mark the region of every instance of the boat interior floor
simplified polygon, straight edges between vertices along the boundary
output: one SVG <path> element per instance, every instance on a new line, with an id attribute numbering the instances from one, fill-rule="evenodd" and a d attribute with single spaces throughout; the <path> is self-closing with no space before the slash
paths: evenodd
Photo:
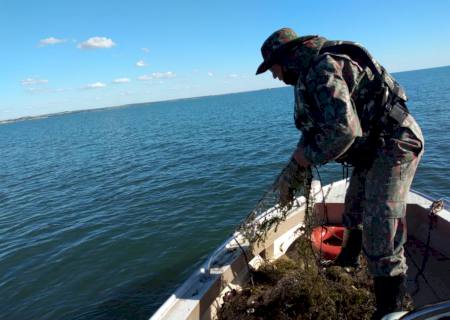
<path id="1" fill-rule="evenodd" d="M 408 268 L 407 289 L 409 293 L 412 297 L 416 308 L 429 304 L 436 303 L 441 301 L 450 299 L 450 258 L 435 250 L 431 247 L 427 248 L 427 244 L 409 235 L 405 250 Z M 423 268 L 424 260 L 425 264 Z"/>

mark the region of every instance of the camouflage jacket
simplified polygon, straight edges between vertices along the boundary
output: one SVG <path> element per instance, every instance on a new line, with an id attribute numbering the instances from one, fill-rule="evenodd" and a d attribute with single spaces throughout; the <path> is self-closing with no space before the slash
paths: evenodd
<path id="1" fill-rule="evenodd" d="M 299 143 L 299 147 L 303 148 L 305 157 L 313 164 L 322 164 L 334 160 L 338 160 L 358 141 L 364 140 L 357 138 L 367 137 L 372 127 L 374 117 L 378 114 L 380 106 L 377 100 L 374 83 L 375 76 L 369 67 L 359 64 L 347 55 L 326 52 L 319 54 L 320 49 L 327 40 L 321 37 L 315 37 L 304 42 L 296 49 L 295 58 L 300 76 L 295 87 L 295 122 L 298 129 L 302 131 L 302 137 Z M 408 125 L 413 127 L 413 132 L 417 132 L 416 136 L 423 141 L 420 129 L 414 121 Z M 396 82 L 387 72 L 388 81 Z"/>

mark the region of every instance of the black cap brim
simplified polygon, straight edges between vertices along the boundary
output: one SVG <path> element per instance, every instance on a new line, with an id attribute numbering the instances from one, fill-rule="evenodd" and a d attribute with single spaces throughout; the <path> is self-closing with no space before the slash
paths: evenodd
<path id="1" fill-rule="evenodd" d="M 262 62 L 258 68 L 256 72 L 256 75 L 260 74 L 265 72 L 275 64 L 277 60 L 277 56 L 281 53 L 292 49 L 300 43 L 311 39 L 317 37 L 317 35 L 314 35 L 310 36 L 306 36 L 297 38 L 280 46 L 280 47 L 275 50 L 269 59 Z"/>
<path id="2" fill-rule="evenodd" d="M 258 68 L 256 72 L 256 75 L 266 72 L 271 66 L 265 61 L 263 61 Z"/>

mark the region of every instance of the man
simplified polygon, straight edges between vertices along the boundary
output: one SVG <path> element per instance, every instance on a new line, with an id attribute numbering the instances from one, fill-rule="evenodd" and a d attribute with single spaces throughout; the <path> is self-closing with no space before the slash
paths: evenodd
<path id="1" fill-rule="evenodd" d="M 374 319 L 380 319 L 383 315 L 401 309 L 406 287 L 406 265 L 403 246 L 406 240 L 406 227 L 405 223 L 406 197 L 423 151 L 423 137 L 420 129 L 406 107 L 406 96 L 399 84 L 370 55 L 364 48 L 353 42 L 331 41 L 319 36 L 298 37 L 292 29 L 284 28 L 273 33 L 263 44 L 261 50 L 264 60 L 257 70 L 256 75 L 270 70 L 274 78 L 295 87 L 295 125 L 302 132 L 302 136 L 287 168 L 286 177 L 279 179 L 279 189 L 283 200 L 292 195 L 292 176 L 297 168 L 324 164 L 333 160 L 352 165 L 353 170 L 346 196 L 343 220 L 346 229 L 342 251 L 335 263 L 342 266 L 356 266 L 362 248 L 368 262 L 369 270 L 373 276 L 377 308 Z"/>

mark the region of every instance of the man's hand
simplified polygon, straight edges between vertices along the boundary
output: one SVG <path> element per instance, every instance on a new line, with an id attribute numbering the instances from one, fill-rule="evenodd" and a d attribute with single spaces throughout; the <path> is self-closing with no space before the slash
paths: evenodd
<path id="1" fill-rule="evenodd" d="M 300 167 L 309 167 L 311 164 L 312 163 L 308 160 L 306 158 L 304 154 L 304 148 L 301 146 L 299 146 L 296 150 L 293 155 L 293 157 Z"/>
<path id="2" fill-rule="evenodd" d="M 287 165 L 283 170 L 277 180 L 274 184 L 273 188 L 279 192 L 279 202 L 281 207 L 290 207 L 293 203 L 295 192 L 300 188 L 304 187 L 304 183 L 311 173 L 309 168 L 311 164 L 308 160 L 304 157 L 303 148 L 299 147 L 293 155 L 290 161 Z M 299 159 L 300 163 L 296 160 Z"/>
<path id="3" fill-rule="evenodd" d="M 299 166 L 295 159 L 294 160 L 293 156 L 288 164 L 283 170 L 275 183 L 274 187 L 279 193 L 279 202 L 282 207 L 289 206 L 292 202 L 294 195 L 295 186 L 294 185 L 296 181 L 296 176 L 299 170 Z"/>

